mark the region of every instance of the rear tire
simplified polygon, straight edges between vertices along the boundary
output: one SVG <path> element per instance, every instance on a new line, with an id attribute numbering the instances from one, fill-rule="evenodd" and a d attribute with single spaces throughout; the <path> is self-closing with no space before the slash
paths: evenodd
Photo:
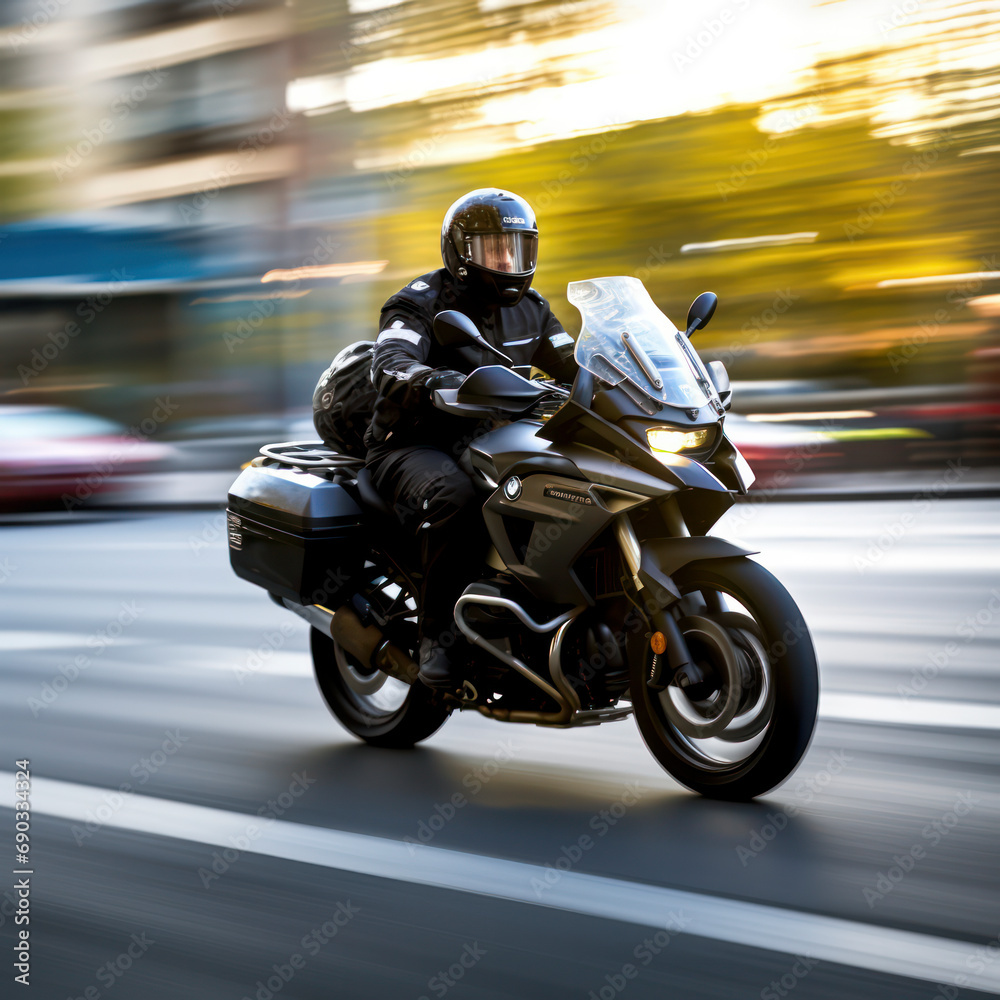
<path id="1" fill-rule="evenodd" d="M 311 629 L 311 648 L 316 680 L 327 706 L 344 728 L 370 745 L 395 749 L 409 748 L 430 736 L 440 728 L 450 713 L 430 689 L 418 681 L 409 686 L 380 672 L 365 668 L 355 661 L 330 638 L 317 630 Z"/>
<path id="2" fill-rule="evenodd" d="M 743 614 L 714 608 L 710 601 L 701 613 L 730 631 L 749 650 L 760 650 L 759 672 L 764 680 L 757 704 L 770 715 L 765 727 L 736 720 L 717 741 L 688 738 L 673 725 L 664 698 L 678 698 L 679 688 L 656 692 L 647 686 L 652 654 L 647 637 L 640 632 L 630 644 L 629 655 L 633 707 L 640 734 L 654 757 L 678 782 L 707 797 L 744 802 L 773 789 L 790 775 L 806 752 L 814 729 L 818 703 L 818 671 L 812 643 L 799 609 L 781 583 L 760 565 L 742 557 L 691 563 L 675 574 L 674 580 L 683 595 L 696 602 L 706 591 L 736 599 L 753 620 L 751 624 Z M 703 747 L 722 748 L 717 759 Z M 737 757 L 746 746 L 746 757 Z M 747 642 L 747 634 L 759 641 Z"/>

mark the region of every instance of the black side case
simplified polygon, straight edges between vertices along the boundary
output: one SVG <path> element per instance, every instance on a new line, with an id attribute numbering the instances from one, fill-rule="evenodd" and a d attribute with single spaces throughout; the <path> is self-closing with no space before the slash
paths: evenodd
<path id="1" fill-rule="evenodd" d="M 245 469 L 231 487 L 227 512 L 230 564 L 237 575 L 277 595 L 304 604 L 326 604 L 333 600 L 362 566 L 365 549 L 365 528 L 362 510 L 343 486 L 315 474 L 284 467 L 252 466 Z"/>

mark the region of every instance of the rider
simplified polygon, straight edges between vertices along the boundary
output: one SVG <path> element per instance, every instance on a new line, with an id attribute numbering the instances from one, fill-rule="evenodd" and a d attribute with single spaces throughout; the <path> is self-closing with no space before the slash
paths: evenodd
<path id="1" fill-rule="evenodd" d="M 458 459 L 480 425 L 432 407 L 435 389 L 456 388 L 477 367 L 501 363 L 496 356 L 475 345 L 442 347 L 433 336 L 433 318 L 439 311 L 456 309 L 471 319 L 484 338 L 519 365 L 534 365 L 556 380 L 570 382 L 575 377 L 574 343 L 531 283 L 536 265 L 538 234 L 534 214 L 527 202 L 513 193 L 486 187 L 461 196 L 446 213 L 440 236 L 444 267 L 417 278 L 387 300 L 382 309 L 371 375 L 377 394 L 373 419 L 365 440 L 374 485 L 407 530 L 418 538 L 422 563 L 420 677 L 429 686 L 455 688 L 459 679 L 447 651 L 454 641 L 453 607 L 465 586 L 479 575 L 488 542 L 480 502 L 470 476 L 459 467 Z"/>

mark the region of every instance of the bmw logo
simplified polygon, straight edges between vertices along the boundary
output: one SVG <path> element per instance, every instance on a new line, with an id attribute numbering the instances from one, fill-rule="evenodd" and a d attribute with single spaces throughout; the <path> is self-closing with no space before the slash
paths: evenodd
<path id="1" fill-rule="evenodd" d="M 503 489 L 505 497 L 511 501 L 516 500 L 520 495 L 522 491 L 522 485 L 520 479 L 515 476 L 511 476 L 505 483 Z"/>

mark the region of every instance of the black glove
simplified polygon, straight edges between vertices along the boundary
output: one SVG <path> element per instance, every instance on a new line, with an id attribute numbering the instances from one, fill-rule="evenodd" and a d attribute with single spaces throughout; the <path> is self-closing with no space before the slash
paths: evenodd
<path id="1" fill-rule="evenodd" d="M 441 368 L 432 370 L 428 373 L 419 376 L 422 384 L 422 388 L 426 394 L 426 398 L 432 399 L 434 391 L 440 389 L 452 389 L 459 388 L 464 382 L 467 376 L 454 370 Z"/>

